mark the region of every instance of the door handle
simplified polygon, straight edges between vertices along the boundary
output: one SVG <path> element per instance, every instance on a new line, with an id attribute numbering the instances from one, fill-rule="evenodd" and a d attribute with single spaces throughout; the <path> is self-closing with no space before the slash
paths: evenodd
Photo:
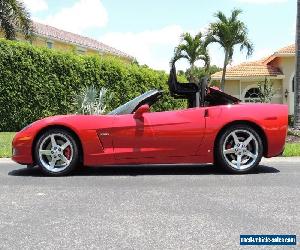
<path id="1" fill-rule="evenodd" d="M 210 110 L 206 109 L 205 108 L 204 117 L 209 117 L 209 111 Z"/>

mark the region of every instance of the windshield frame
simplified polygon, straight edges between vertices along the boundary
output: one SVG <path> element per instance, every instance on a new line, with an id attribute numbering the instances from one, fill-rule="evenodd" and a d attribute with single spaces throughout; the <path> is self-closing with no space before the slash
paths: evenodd
<path id="1" fill-rule="evenodd" d="M 154 89 L 156 90 L 151 90 L 144 93 L 138 96 L 122 105 L 118 107 L 112 111 L 107 114 L 109 115 L 119 115 L 132 114 L 142 105 L 147 104 L 150 106 L 160 99 L 163 94 L 163 91 Z"/>

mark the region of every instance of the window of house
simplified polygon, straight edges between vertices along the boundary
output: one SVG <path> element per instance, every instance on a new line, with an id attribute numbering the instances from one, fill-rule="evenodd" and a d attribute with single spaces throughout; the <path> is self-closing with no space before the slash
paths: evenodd
<path id="1" fill-rule="evenodd" d="M 77 53 L 81 54 L 85 54 L 86 53 L 86 49 L 84 48 L 78 47 L 77 49 Z"/>
<path id="2" fill-rule="evenodd" d="M 292 92 L 295 92 L 295 77 L 293 77 L 292 84 Z"/>
<path id="3" fill-rule="evenodd" d="M 244 99 L 245 102 L 257 102 L 261 99 L 259 99 L 259 94 L 260 92 L 258 88 L 250 88 L 246 93 Z"/>
<path id="4" fill-rule="evenodd" d="M 51 41 L 47 41 L 47 48 L 52 49 L 53 47 L 53 42 Z"/>

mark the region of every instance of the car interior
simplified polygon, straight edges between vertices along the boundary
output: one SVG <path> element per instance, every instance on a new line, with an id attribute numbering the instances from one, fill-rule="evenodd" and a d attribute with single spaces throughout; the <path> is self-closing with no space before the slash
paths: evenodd
<path id="1" fill-rule="evenodd" d="M 216 88 L 208 87 L 208 77 L 204 77 L 197 83 L 182 83 L 178 82 L 175 64 L 173 62 L 170 72 L 168 81 L 169 89 L 171 96 L 178 99 L 188 99 L 188 108 L 203 107 L 223 105 L 239 103 L 241 101 L 237 98 L 223 92 Z"/>
<path id="2" fill-rule="evenodd" d="M 175 64 L 173 63 L 171 67 L 171 68 L 168 81 L 169 89 L 171 96 L 177 99 L 187 99 L 188 101 L 188 108 L 200 107 L 205 105 L 205 98 L 207 91 L 208 82 L 208 78 L 206 77 L 202 78 L 199 83 L 182 83 L 178 82 Z"/>
<path id="3" fill-rule="evenodd" d="M 206 107 L 212 106 L 232 104 L 239 103 L 240 100 L 223 92 L 216 88 L 208 87 L 208 77 L 205 77 L 200 80 L 199 83 L 184 83 L 178 82 L 175 64 L 172 64 L 169 76 L 168 83 L 170 94 L 173 98 L 178 99 L 185 99 L 188 103 L 187 108 Z M 146 104 L 150 107 L 160 99 L 163 95 L 163 91 L 155 89 L 146 92 L 122 105 L 109 113 L 107 114 L 111 115 L 134 114 L 139 107 Z"/>

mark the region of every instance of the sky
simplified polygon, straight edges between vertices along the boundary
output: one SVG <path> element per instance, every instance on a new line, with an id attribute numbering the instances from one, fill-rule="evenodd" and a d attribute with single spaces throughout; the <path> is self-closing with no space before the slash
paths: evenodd
<path id="1" fill-rule="evenodd" d="M 249 37 L 253 44 L 255 49 L 253 54 L 250 58 L 246 58 L 246 53 L 241 53 L 238 46 L 235 50 L 232 66 L 248 60 L 253 61 L 269 55 L 280 48 L 294 43 L 295 39 L 296 13 L 296 0 L 191 0 L 187 1 L 179 0 L 66 0 L 23 0 L 34 20 L 65 30 L 93 38 L 123 51 L 135 57 L 140 64 L 146 64 L 155 69 L 168 71 L 170 59 L 173 55 L 174 48 L 180 43 L 180 35 L 184 32 L 195 34 L 199 32 L 205 32 L 210 22 L 216 20 L 213 14 L 220 10 L 228 16 L 233 8 L 243 9 L 243 13 L 240 18 L 247 24 Z M 212 64 L 222 67 L 223 63 L 224 53 L 222 48 L 217 44 L 213 44 L 208 47 Z M 179 64 L 178 69 L 184 69 L 188 67 L 188 63 L 183 60 Z"/>

